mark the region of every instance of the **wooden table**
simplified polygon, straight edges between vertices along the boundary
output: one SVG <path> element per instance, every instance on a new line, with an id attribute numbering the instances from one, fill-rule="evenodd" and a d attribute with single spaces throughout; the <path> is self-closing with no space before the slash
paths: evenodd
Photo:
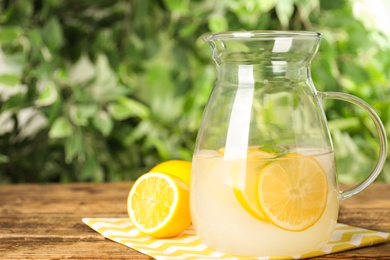
<path id="1" fill-rule="evenodd" d="M 108 183 L 104 184 L 29 184 L 0 186 L 0 259 L 153 259 L 132 249 L 108 240 L 80 221 L 84 217 L 99 217 L 118 218 L 127 217 L 126 206 L 126 199 L 132 183 Z M 339 222 L 357 226 L 386 232 L 390 232 L 390 184 L 382 184 L 376 183 L 360 194 L 341 203 Z M 390 259 L 390 242 L 378 245 L 315 258 L 318 259 Z"/>

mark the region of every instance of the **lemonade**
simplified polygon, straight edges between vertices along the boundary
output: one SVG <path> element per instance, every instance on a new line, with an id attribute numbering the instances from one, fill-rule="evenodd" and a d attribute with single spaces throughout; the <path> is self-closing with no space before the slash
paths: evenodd
<path id="1" fill-rule="evenodd" d="M 227 159 L 223 151 L 201 150 L 194 155 L 191 181 L 190 198 L 191 216 L 194 227 L 200 239 L 210 247 L 218 251 L 231 254 L 245 256 L 293 256 L 298 255 L 321 248 L 328 240 L 336 225 L 338 214 L 338 195 L 335 177 L 335 169 L 333 152 L 320 153 L 307 150 L 294 152 L 291 150 L 279 157 L 253 148 L 248 151 L 245 159 Z"/>

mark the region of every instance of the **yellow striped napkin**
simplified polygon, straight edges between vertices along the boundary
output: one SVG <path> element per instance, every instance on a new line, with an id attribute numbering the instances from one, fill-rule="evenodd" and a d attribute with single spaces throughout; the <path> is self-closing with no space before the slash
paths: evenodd
<path id="1" fill-rule="evenodd" d="M 313 252 L 300 256 L 272 257 L 268 256 L 254 257 L 238 257 L 217 252 L 209 248 L 198 239 L 191 225 L 180 236 L 169 239 L 155 239 L 140 232 L 128 218 L 83 218 L 82 221 L 90 227 L 107 238 L 136 250 L 152 257 L 158 260 L 175 259 L 185 260 L 206 259 L 229 259 L 233 260 L 240 259 L 251 259 L 255 260 L 272 259 L 300 259 L 313 257 L 352 249 L 362 247 L 373 245 L 387 241 L 390 241 L 390 233 L 375 231 L 347 225 L 338 223 L 335 230 L 328 243 L 322 250 Z"/>

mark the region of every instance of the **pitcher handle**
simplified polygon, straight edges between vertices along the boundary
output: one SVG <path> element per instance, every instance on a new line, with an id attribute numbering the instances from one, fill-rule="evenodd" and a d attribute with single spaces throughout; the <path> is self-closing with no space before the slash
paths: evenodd
<path id="1" fill-rule="evenodd" d="M 352 103 L 360 107 L 366 111 L 374 122 L 378 133 L 380 145 L 380 149 L 379 158 L 374 168 L 367 178 L 360 183 L 353 187 L 341 192 L 341 200 L 352 197 L 366 188 L 377 178 L 381 171 L 384 165 L 386 159 L 387 153 L 387 139 L 385 129 L 381 120 L 377 114 L 371 106 L 361 99 L 355 96 L 349 94 L 337 92 L 318 92 L 318 96 L 322 99 L 333 99 L 345 101 Z"/>

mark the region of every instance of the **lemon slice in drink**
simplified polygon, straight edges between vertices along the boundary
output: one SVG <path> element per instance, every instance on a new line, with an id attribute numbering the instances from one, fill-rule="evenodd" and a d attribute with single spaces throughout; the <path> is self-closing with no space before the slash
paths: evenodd
<path id="1" fill-rule="evenodd" d="M 245 211 L 258 220 L 262 220 L 266 219 L 266 217 L 260 206 L 258 202 L 257 193 L 257 182 L 258 178 L 261 168 L 269 162 L 262 159 L 268 158 L 272 158 L 276 155 L 257 149 L 259 148 L 253 148 L 248 150 L 246 163 L 245 182 L 245 187 L 241 188 L 235 185 L 233 189 L 236 198 Z M 239 169 L 235 169 L 233 164 L 232 170 L 233 174 L 232 173 L 233 183 L 238 184 L 239 182 L 239 176 L 240 172 Z"/>
<path id="2" fill-rule="evenodd" d="M 189 190 L 187 185 L 180 179 L 170 174 L 154 172 L 150 172 L 143 175 L 136 180 L 130 191 L 128 198 L 127 205 L 129 217 L 137 228 L 144 233 L 157 238 L 167 238 L 177 236 L 191 224 L 191 220 L 189 206 Z"/>
<path id="3" fill-rule="evenodd" d="M 280 228 L 291 231 L 302 231 L 307 229 L 314 225 L 321 217 L 326 207 L 328 188 L 326 174 L 319 163 L 314 158 L 301 156 L 288 156 L 274 161 L 265 166 L 261 172 L 258 181 L 258 195 L 259 203 L 268 220 Z"/>

